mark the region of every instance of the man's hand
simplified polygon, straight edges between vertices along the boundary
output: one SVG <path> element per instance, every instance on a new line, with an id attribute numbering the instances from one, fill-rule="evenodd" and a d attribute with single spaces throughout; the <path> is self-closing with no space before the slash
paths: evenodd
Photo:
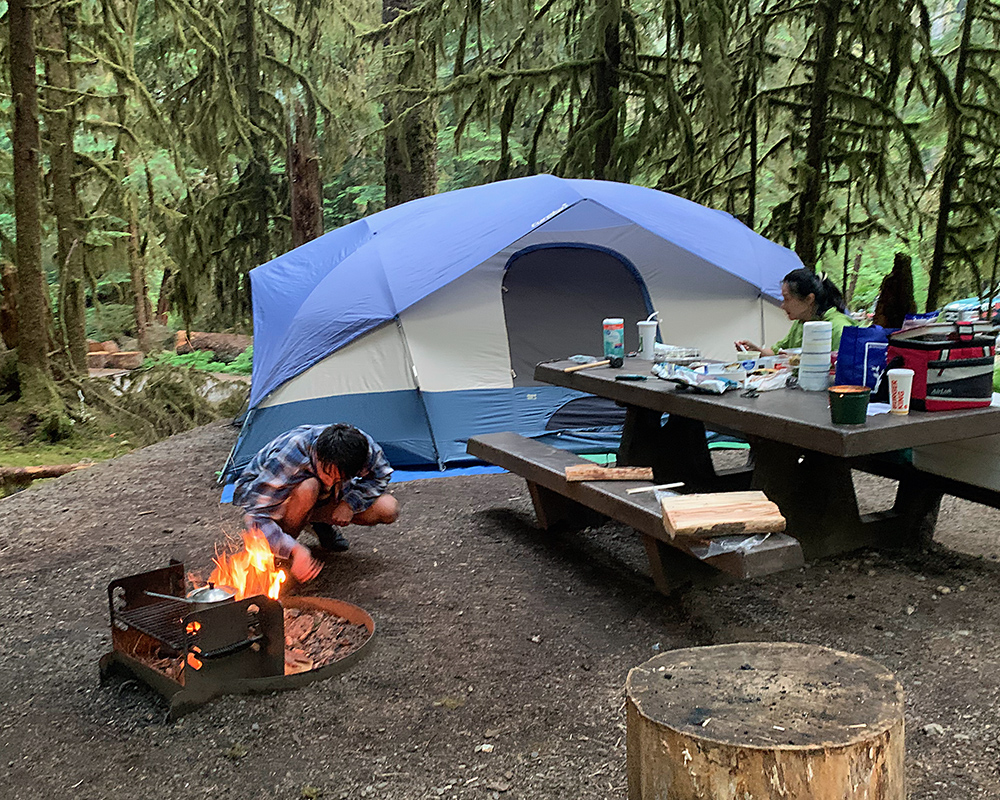
<path id="1" fill-rule="evenodd" d="M 297 582 L 304 583 L 311 581 L 318 575 L 322 567 L 321 563 L 312 557 L 311 551 L 303 545 L 297 544 L 291 554 L 291 561 L 290 572 Z"/>
<path id="2" fill-rule="evenodd" d="M 354 516 L 354 512 L 350 505 L 345 501 L 341 501 L 332 511 L 330 519 L 331 524 L 342 527 L 348 525 L 352 522 Z"/>

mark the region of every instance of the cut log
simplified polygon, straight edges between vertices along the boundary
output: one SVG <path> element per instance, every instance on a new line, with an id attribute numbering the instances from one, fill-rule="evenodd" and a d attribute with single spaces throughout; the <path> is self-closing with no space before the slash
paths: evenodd
<path id="1" fill-rule="evenodd" d="M 106 366 L 110 368 L 130 370 L 136 369 L 142 366 L 145 357 L 143 351 L 122 351 L 109 354 Z"/>
<path id="2" fill-rule="evenodd" d="M 9 483 L 25 483 L 38 479 L 58 477 L 72 471 L 89 467 L 91 463 L 76 463 L 71 464 L 23 467 L 0 467 L 0 484 Z"/>
<path id="3" fill-rule="evenodd" d="M 565 466 L 565 477 L 568 482 L 574 482 L 596 480 L 653 480 L 652 468 L 646 467 L 605 467 L 587 464 Z"/>
<path id="4" fill-rule="evenodd" d="M 761 491 L 712 493 L 664 497 L 661 502 L 665 528 L 672 538 L 678 536 L 691 536 L 699 538 L 708 538 L 716 536 L 779 532 L 785 530 L 785 520 L 777 506 Z"/>
<path id="5" fill-rule="evenodd" d="M 87 353 L 86 358 L 88 369 L 99 369 L 104 368 L 110 355 L 108 352 L 102 349 L 96 351 L 92 350 Z"/>
<path id="6" fill-rule="evenodd" d="M 903 690 L 893 675 L 880 664 L 859 656 L 812 645 L 789 643 L 742 643 L 675 650 L 658 656 L 631 670 L 627 679 L 627 779 L 629 800 L 778 800 L 905 800 Z"/>

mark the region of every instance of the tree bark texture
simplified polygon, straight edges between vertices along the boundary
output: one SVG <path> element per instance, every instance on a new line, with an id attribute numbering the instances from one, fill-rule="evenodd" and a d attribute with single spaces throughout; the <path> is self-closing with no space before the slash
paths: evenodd
<path id="1" fill-rule="evenodd" d="M 81 211 L 73 175 L 75 160 L 74 138 L 75 116 L 72 93 L 75 83 L 69 64 L 68 37 L 63 13 L 72 13 L 59 6 L 50 6 L 48 15 L 40 33 L 44 49 L 44 61 L 47 86 L 44 95 L 53 210 L 57 226 L 57 264 L 60 274 L 58 317 L 60 331 L 71 370 L 76 374 L 87 375 L 84 264 L 84 233 L 80 224 Z"/>
<path id="2" fill-rule="evenodd" d="M 953 202 L 953 196 L 964 167 L 964 149 L 962 137 L 962 116 L 961 109 L 963 105 L 973 22 L 975 18 L 976 0 L 966 0 L 954 82 L 954 93 L 960 108 L 950 112 L 937 212 L 933 251 L 930 265 L 926 310 L 931 311 L 937 308 L 945 274 L 945 263 L 949 223 Z"/>
<path id="3" fill-rule="evenodd" d="M 16 310 L 17 286 L 17 273 L 14 265 L 9 262 L 0 262 L 0 337 L 5 347 L 12 350 L 17 347 L 17 314 Z"/>
<path id="4" fill-rule="evenodd" d="M 313 115 L 307 113 L 301 103 L 296 102 L 294 108 L 294 127 L 290 126 L 288 138 L 288 179 L 290 190 L 290 198 L 292 237 L 292 247 L 295 248 L 323 234 L 322 184 L 320 177 L 319 157 L 317 152 L 315 122 Z"/>
<path id="5" fill-rule="evenodd" d="M 860 656 L 811 645 L 791 643 L 740 643 L 720 646 L 689 648 L 664 653 L 631 670 L 626 683 L 627 723 L 627 776 L 629 800 L 898 800 L 905 800 L 904 761 L 904 707 L 902 687 L 884 667 Z"/>
<path id="6" fill-rule="evenodd" d="M 809 124 L 804 159 L 799 177 L 800 185 L 795 251 L 807 267 L 814 269 L 818 259 L 818 233 L 821 223 L 821 202 L 824 188 L 826 159 L 829 147 L 828 133 L 833 57 L 836 49 L 841 0 L 816 0 L 816 28 L 818 38 L 814 62 Z"/>
<path id="7" fill-rule="evenodd" d="M 424 70 L 433 70 L 433 60 L 420 52 L 419 36 L 407 26 L 389 36 L 383 48 L 386 77 L 389 85 L 383 113 L 385 128 L 384 160 L 385 164 L 385 206 L 389 207 L 436 193 L 437 179 L 437 135 L 436 106 L 433 102 L 421 102 L 421 98 L 406 92 L 392 90 L 418 87 L 424 84 Z M 412 9 L 412 0 L 383 0 L 383 23 L 393 22 L 402 12 Z M 413 39 L 412 46 L 415 51 L 412 61 L 397 69 L 408 36 Z"/>
<path id="8" fill-rule="evenodd" d="M 30 407 L 46 405 L 50 398 L 51 385 L 48 354 L 48 303 L 41 261 L 39 131 L 33 6 L 26 0 L 11 0 L 8 6 L 10 79 L 14 108 L 12 148 L 18 282 L 17 313 L 19 325 L 18 368 L 22 400 Z"/>

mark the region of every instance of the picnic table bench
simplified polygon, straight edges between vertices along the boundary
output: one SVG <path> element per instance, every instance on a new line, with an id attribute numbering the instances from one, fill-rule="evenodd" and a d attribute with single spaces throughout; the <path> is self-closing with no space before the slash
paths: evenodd
<path id="1" fill-rule="evenodd" d="M 739 578 L 757 577 L 804 564 L 799 541 L 783 533 L 772 533 L 760 544 L 744 552 L 723 553 L 701 560 L 695 556 L 689 540 L 682 537 L 671 539 L 664 527 L 661 509 L 654 490 L 629 494 L 628 489 L 649 486 L 642 481 L 566 481 L 565 467 L 589 463 L 572 453 L 508 432 L 477 436 L 469 439 L 466 449 L 470 454 L 525 478 L 540 528 L 547 530 L 561 525 L 576 528 L 605 523 L 610 518 L 626 524 L 639 532 L 646 550 L 654 583 L 661 592 L 669 593 L 681 583 L 721 572 Z"/>

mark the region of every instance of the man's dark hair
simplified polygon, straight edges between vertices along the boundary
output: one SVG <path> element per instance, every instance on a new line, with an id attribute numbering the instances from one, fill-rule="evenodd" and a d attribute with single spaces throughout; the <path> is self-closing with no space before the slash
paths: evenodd
<path id="1" fill-rule="evenodd" d="M 341 423 L 328 426 L 320 434 L 316 442 L 316 458 L 323 464 L 337 466 L 344 479 L 349 479 L 357 476 L 365 466 L 370 455 L 370 448 L 366 436 L 358 429 L 350 425 Z"/>

